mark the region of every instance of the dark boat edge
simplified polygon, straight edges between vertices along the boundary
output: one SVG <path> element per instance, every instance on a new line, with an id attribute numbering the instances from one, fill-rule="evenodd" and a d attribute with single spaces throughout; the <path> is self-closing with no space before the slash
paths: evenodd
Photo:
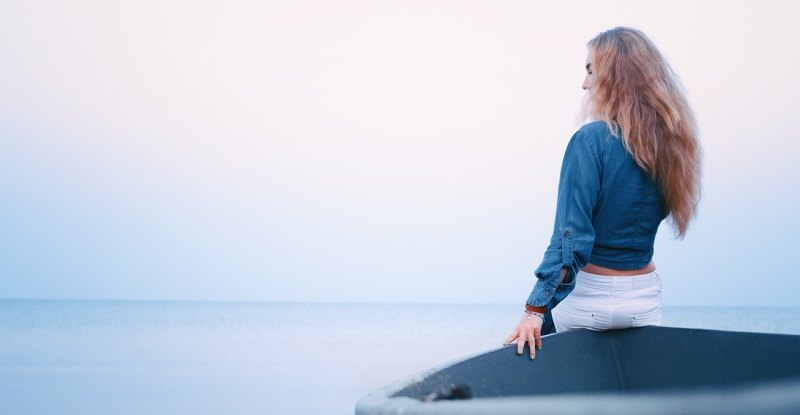
<path id="1" fill-rule="evenodd" d="M 722 386 L 709 386 L 680 390 L 648 391 L 632 393 L 571 393 L 548 395 L 485 397 L 457 400 L 438 400 L 431 402 L 397 394 L 441 371 L 482 356 L 492 354 L 507 348 L 503 347 L 463 358 L 420 373 L 377 390 L 359 399 L 355 407 L 355 415 L 407 415 L 504 414 L 517 415 L 534 413 L 541 414 L 555 413 L 562 414 L 671 414 L 682 413 L 705 414 L 800 414 L 800 377 L 777 380 L 758 381 L 746 384 Z"/>
<path id="2" fill-rule="evenodd" d="M 528 415 L 532 413 L 541 414 L 621 414 L 710 414 L 800 414 L 800 381 L 788 382 L 766 382 L 747 387 L 709 389 L 679 393 L 641 393 L 633 395 L 599 394 L 572 394 L 526 397 L 480 398 L 461 400 L 428 402 L 406 397 L 390 397 L 409 384 L 405 383 L 379 390 L 361 398 L 356 404 L 355 415 L 452 415 L 489 414 Z"/>

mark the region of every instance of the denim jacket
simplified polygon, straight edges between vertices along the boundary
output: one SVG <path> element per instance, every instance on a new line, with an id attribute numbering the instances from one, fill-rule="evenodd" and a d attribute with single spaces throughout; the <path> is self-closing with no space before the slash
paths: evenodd
<path id="1" fill-rule="evenodd" d="M 636 164 L 631 153 L 626 150 L 620 138 L 613 135 L 604 122 L 597 121 L 586 124 L 575 133 L 568 144 L 561 167 L 554 231 L 542 262 L 535 271 L 537 281 L 527 301 L 530 305 L 551 310 L 573 290 L 577 272 L 589 263 L 612 269 L 638 269 L 647 266 L 652 259 L 655 236 L 660 223 L 668 215 L 658 186 L 650 176 Z M 559 284 L 562 268 L 568 269 L 564 282 Z"/>

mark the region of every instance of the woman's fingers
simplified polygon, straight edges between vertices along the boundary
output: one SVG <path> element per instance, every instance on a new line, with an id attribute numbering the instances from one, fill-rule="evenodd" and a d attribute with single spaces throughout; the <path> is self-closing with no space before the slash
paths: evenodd
<path id="1" fill-rule="evenodd" d="M 530 357 L 533 361 L 534 358 L 535 360 L 536 350 L 535 346 L 537 342 L 536 338 L 532 336 L 528 340 L 529 345 Z M 539 338 L 538 342 L 540 343 L 541 341 Z"/>
<path id="2" fill-rule="evenodd" d="M 529 355 L 532 360 L 535 359 L 536 351 L 542 349 L 541 330 L 540 320 L 532 320 L 528 316 L 524 316 L 511 335 L 506 338 L 503 344 L 508 345 L 516 340 L 517 345 L 516 352 L 519 356 L 523 354 L 526 343 L 529 348 Z"/>
<path id="3" fill-rule="evenodd" d="M 541 331 L 540 329 L 535 331 L 535 341 L 537 349 L 540 350 L 542 349 L 542 342 L 541 335 Z"/>
<path id="4" fill-rule="evenodd" d="M 508 337 L 504 340 L 503 344 L 504 346 L 509 345 L 515 340 L 518 336 L 517 332 L 514 332 Z"/>
<path id="5" fill-rule="evenodd" d="M 527 338 L 525 335 L 521 335 L 517 343 L 517 353 L 518 355 L 522 355 Z"/>

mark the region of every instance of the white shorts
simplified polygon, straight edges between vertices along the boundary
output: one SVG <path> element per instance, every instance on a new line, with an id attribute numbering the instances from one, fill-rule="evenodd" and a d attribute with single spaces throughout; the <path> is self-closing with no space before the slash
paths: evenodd
<path id="1" fill-rule="evenodd" d="M 610 330 L 661 324 L 661 280 L 656 272 L 634 276 L 603 276 L 580 271 L 576 277 L 576 286 L 570 294 L 551 311 L 557 333 L 580 328 L 595 330 Z"/>

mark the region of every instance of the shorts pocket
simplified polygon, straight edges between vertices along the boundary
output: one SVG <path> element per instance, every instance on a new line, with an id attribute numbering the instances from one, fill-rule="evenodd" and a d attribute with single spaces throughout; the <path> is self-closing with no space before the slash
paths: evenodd
<path id="1" fill-rule="evenodd" d="M 631 327 L 642 327 L 652 325 L 659 325 L 661 322 L 661 307 L 657 307 L 651 310 L 641 313 L 633 314 L 631 317 Z"/>
<path id="2" fill-rule="evenodd" d="M 595 323 L 596 316 L 594 312 L 579 310 L 567 304 L 562 303 L 553 310 L 553 317 L 557 332 L 579 329 L 586 329 L 599 330 Z"/>

